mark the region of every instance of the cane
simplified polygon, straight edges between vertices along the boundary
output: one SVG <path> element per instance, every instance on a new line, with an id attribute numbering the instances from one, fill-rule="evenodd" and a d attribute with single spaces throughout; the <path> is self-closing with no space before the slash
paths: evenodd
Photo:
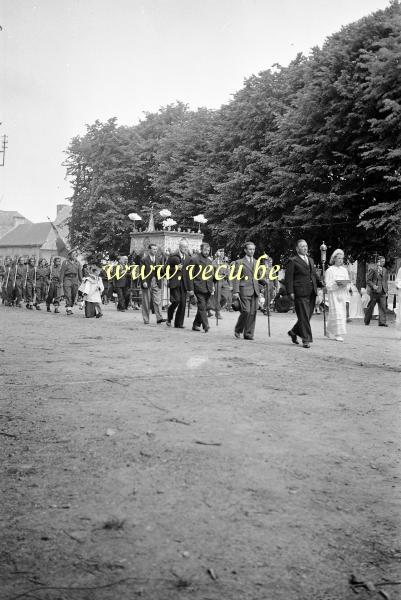
<path id="1" fill-rule="evenodd" d="M 271 337 L 270 318 L 270 296 L 269 283 L 267 282 L 267 308 L 268 326 L 268 337 Z"/>
<path id="2" fill-rule="evenodd" d="M 215 310 L 216 324 L 217 328 L 219 324 L 219 312 L 220 304 L 218 291 L 218 281 L 216 281 L 215 286 Z"/>
<path id="3" fill-rule="evenodd" d="M 188 304 L 187 315 L 188 319 L 190 315 L 190 304 L 191 298 L 192 297 L 188 296 Z"/>
<path id="4" fill-rule="evenodd" d="M 321 256 L 322 267 L 323 281 L 323 307 L 324 329 L 324 336 L 328 335 L 327 334 L 326 321 L 326 313 L 325 292 L 325 269 L 326 255 L 327 247 L 323 241 L 322 245 L 320 246 Z"/>

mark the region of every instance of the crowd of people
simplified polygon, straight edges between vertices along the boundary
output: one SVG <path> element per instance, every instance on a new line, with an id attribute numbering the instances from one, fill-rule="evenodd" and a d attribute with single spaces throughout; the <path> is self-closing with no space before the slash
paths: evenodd
<path id="1" fill-rule="evenodd" d="M 23 302 L 28 310 L 41 310 L 44 305 L 49 312 L 59 313 L 64 298 L 66 314 L 71 315 L 76 304 L 84 310 L 87 318 L 99 318 L 103 316 L 102 305 L 114 301 L 118 311 L 124 312 L 130 307 L 141 310 L 144 324 L 148 324 L 153 313 L 157 324 L 165 323 L 168 327 L 183 328 L 187 309 L 191 304 L 197 307 L 191 330 L 209 332 L 209 318 L 214 315 L 218 324 L 223 308 L 239 312 L 233 336 L 247 340 L 254 339 L 256 316 L 259 309 L 269 316 L 272 309 L 281 312 L 295 311 L 298 320 L 288 333 L 293 343 L 308 348 L 313 341 L 310 321 L 314 311 L 327 313 L 327 338 L 340 342 L 344 340 L 347 321 L 356 316 L 364 318 L 365 325 L 369 326 L 377 304 L 379 326 L 387 327 L 388 272 L 385 267 L 385 257 L 379 257 L 375 266 L 368 270 L 365 292 L 361 297 L 344 263 L 344 252 L 339 248 L 332 253 L 329 266 L 324 273 L 316 267 L 308 252 L 306 240 L 298 240 L 295 253 L 286 266 L 284 280 L 280 280 L 277 272 L 273 272 L 271 260 L 265 254 L 262 261 L 255 259 L 255 244 L 249 241 L 244 244 L 244 257 L 230 263 L 222 248 L 212 257 L 209 243 L 202 243 L 199 251 L 189 252 L 188 242 L 182 238 L 177 251 L 160 254 L 156 244 L 149 244 L 147 251 L 140 256 L 120 256 L 116 262 L 102 261 L 103 264 L 80 264 L 75 250 L 69 250 L 66 260 L 56 257 L 49 262 L 42 258 L 37 265 L 34 258 L 5 259 L 0 269 L 2 305 L 22 308 Z M 401 287 L 401 268 L 394 283 L 398 291 L 397 312 L 397 326 L 401 325 L 400 303 Z M 132 265 L 140 267 L 140 276 L 132 277 Z M 165 279 L 163 275 L 169 268 L 172 274 Z M 266 266 L 261 277 L 260 264 Z M 166 319 L 162 312 L 166 308 Z"/>

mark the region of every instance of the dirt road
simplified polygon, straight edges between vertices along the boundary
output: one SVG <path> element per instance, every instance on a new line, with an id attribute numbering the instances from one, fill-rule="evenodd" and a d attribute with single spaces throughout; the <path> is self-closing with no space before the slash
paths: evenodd
<path id="1" fill-rule="evenodd" d="M 183 330 L 168 329 L 165 325 L 143 325 L 139 312 L 118 313 L 109 305 L 102 320 L 84 319 L 78 310 L 72 317 L 0 307 L 1 335 L 1 488 L 1 599 L 158 600 L 332 600 L 380 598 L 379 588 L 392 599 L 401 597 L 401 585 L 378 586 L 371 592 L 361 586 L 352 591 L 348 581 L 351 574 L 370 584 L 400 581 L 400 332 L 352 322 L 345 344 L 324 340 L 321 317 L 313 318 L 315 342 L 310 350 L 292 345 L 286 333 L 294 319 L 293 315 L 272 315 L 272 338 L 267 338 L 267 319 L 259 315 L 255 341 L 236 340 L 232 333 L 235 315 L 229 314 L 207 334 Z"/>

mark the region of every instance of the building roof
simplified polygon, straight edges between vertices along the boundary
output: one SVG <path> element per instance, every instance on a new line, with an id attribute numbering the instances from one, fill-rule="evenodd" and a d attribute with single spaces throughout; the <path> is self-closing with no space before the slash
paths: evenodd
<path id="1" fill-rule="evenodd" d="M 19 225 L 4 235 L 0 240 L 0 247 L 21 246 L 42 246 L 46 240 L 52 227 L 49 222 L 43 222 L 41 223 L 31 223 Z"/>
<path id="2" fill-rule="evenodd" d="M 12 211 L 0 210 L 0 239 L 4 235 L 9 231 L 14 228 L 16 224 L 16 220 L 21 220 L 22 218 L 26 224 L 31 222 L 27 219 L 17 211 Z"/>

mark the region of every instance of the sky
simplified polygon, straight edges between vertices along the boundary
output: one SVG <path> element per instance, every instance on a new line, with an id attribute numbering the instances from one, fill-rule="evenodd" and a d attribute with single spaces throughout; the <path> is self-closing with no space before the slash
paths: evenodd
<path id="1" fill-rule="evenodd" d="M 300 52 L 307 54 L 312 47 L 323 43 L 325 38 L 345 25 L 389 4 L 388 0 L 22 0 L 0 0 L 0 136 L 8 135 L 8 143 L 4 167 L 0 167 L 0 210 L 16 210 L 34 222 L 46 221 L 47 216 L 54 219 L 57 204 L 67 203 L 72 190 L 65 179 L 64 152 L 73 136 L 85 134 L 85 124 L 114 117 L 123 125 L 136 124 L 144 115 L 178 99 L 194 107 L 216 108 L 229 101 L 233 93 L 242 87 L 244 79 L 278 63 L 286 65 Z"/>

